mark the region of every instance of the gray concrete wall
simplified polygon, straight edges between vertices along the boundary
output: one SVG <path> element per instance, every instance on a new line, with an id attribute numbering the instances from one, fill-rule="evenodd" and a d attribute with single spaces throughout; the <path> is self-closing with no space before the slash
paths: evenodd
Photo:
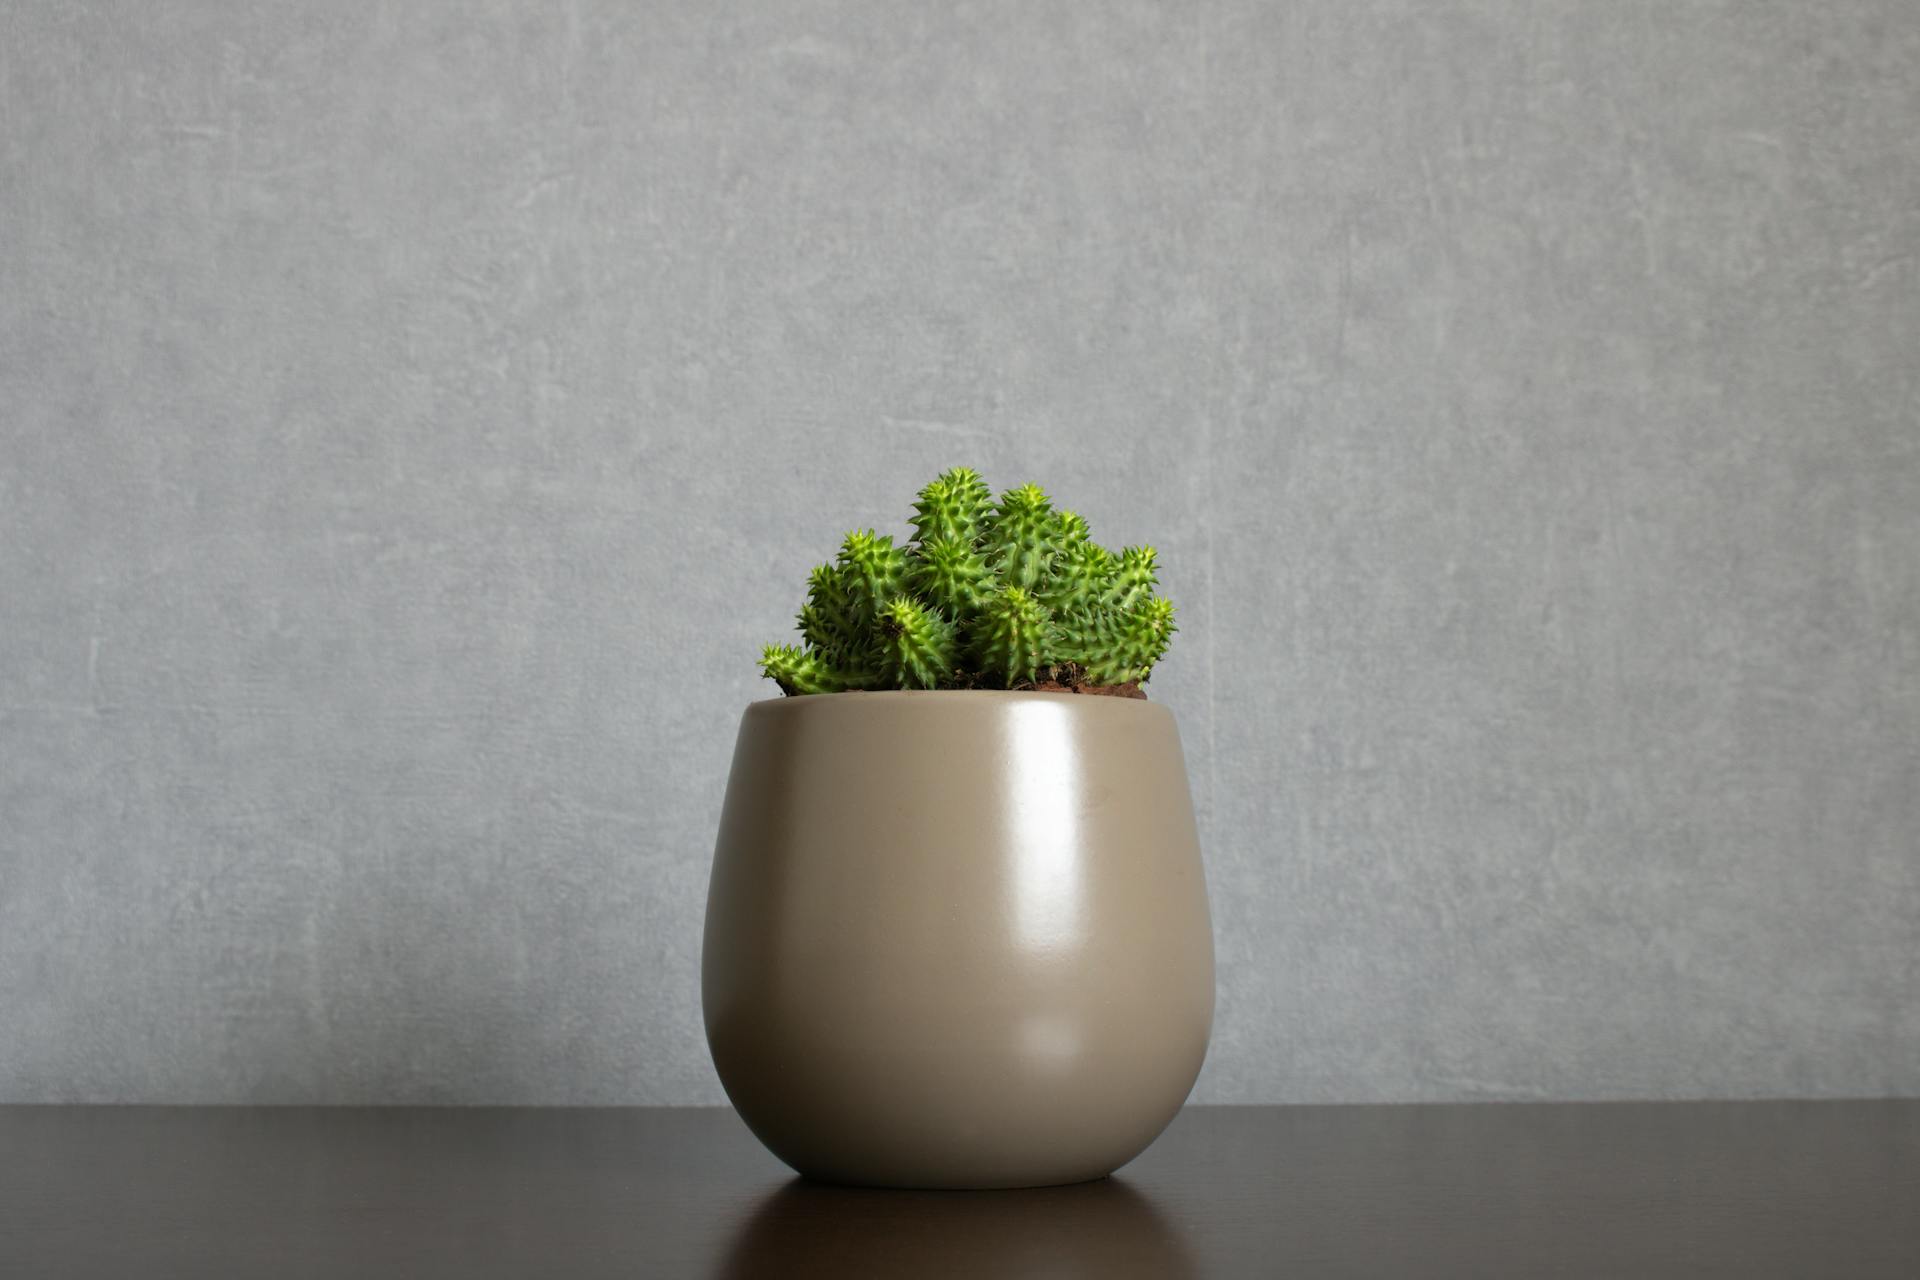
<path id="1" fill-rule="evenodd" d="M 1049 486 L 1113 542 L 1157 541 L 1184 629 L 1153 690 L 1182 720 L 1217 911 L 1221 1003 L 1201 1101 L 1660 1097 L 1920 1093 L 1920 8 L 1908 3 L 1260 3 L 1035 5 L 167 3 L 7 5 L 0 31 L 0 1100 L 717 1102 L 695 991 L 705 877 L 725 768 L 759 644 L 786 633 L 805 572 L 853 524 L 900 530 L 913 487 L 951 463 Z"/>

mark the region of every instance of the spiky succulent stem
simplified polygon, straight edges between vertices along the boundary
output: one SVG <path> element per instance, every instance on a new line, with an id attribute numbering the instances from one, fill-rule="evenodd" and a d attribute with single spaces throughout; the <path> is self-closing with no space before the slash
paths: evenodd
<path id="1" fill-rule="evenodd" d="M 1083 539 L 1069 544 L 1055 560 L 1052 578 L 1047 590 L 1046 602 L 1058 612 L 1086 609 L 1106 601 L 1116 581 L 1118 562 L 1111 552 L 1092 541 Z"/>
<path id="2" fill-rule="evenodd" d="M 905 554 L 894 546 L 892 536 L 857 530 L 846 534 L 836 566 L 846 584 L 855 621 L 862 630 L 870 630 L 885 603 L 904 590 L 907 565 Z"/>
<path id="3" fill-rule="evenodd" d="M 1161 597 L 1153 597 L 1129 613 L 1102 607 L 1067 615 L 1057 620 L 1057 652 L 1082 667 L 1087 681 L 1100 686 L 1146 680 L 1153 666 L 1165 652 L 1175 629 L 1173 604 Z"/>
<path id="4" fill-rule="evenodd" d="M 955 537 L 937 536 L 921 544 L 909 570 L 908 583 L 913 590 L 953 617 L 967 617 L 977 612 L 994 590 L 993 576 L 972 542 Z"/>
<path id="5" fill-rule="evenodd" d="M 876 677 L 870 672 L 838 668 L 817 652 L 784 645 L 769 645 L 764 648 L 760 663 L 764 674 L 773 680 L 789 695 L 821 694 L 876 687 Z"/>
<path id="6" fill-rule="evenodd" d="M 1047 576 L 1060 542 L 1061 530 L 1047 494 L 1037 486 L 1029 484 L 1006 491 L 995 509 L 993 527 L 987 538 L 989 564 L 1004 584 L 1030 590 L 1039 586 Z"/>
<path id="7" fill-rule="evenodd" d="M 883 682 L 894 687 L 929 689 L 951 682 L 956 668 L 957 645 L 954 627 L 943 617 L 910 597 L 900 596 L 883 607 L 879 627 L 879 666 Z"/>
<path id="8" fill-rule="evenodd" d="M 846 658 L 856 657 L 867 643 L 867 632 L 860 626 L 851 588 L 844 573 L 835 565 L 819 565 L 810 573 L 807 599 L 798 616 L 799 630 L 809 646 L 819 652 L 841 655 Z"/>
<path id="9" fill-rule="evenodd" d="M 976 542 L 985 534 L 992 520 L 991 491 L 979 475 L 969 468 L 959 467 L 947 471 L 923 488 L 918 496 L 910 522 L 915 530 L 914 541 L 923 547 L 934 539 L 950 539 L 969 544 Z"/>
<path id="10" fill-rule="evenodd" d="M 1035 680 L 1054 640 L 1050 610 L 1029 592 L 1018 586 L 1007 586 L 984 605 L 972 629 L 973 654 L 982 672 L 1010 684 Z"/>
<path id="11" fill-rule="evenodd" d="M 1110 606 L 1122 612 L 1132 611 L 1151 597 L 1157 578 L 1155 572 L 1157 553 L 1152 546 L 1126 547 L 1120 555 L 1108 598 Z"/>

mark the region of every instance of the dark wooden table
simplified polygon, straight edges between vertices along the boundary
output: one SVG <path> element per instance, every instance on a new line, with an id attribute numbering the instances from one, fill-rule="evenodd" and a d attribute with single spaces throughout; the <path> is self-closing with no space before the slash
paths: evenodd
<path id="1" fill-rule="evenodd" d="M 1920 1278 L 1920 1102 L 1881 1102 L 1354 1107 L 1189 1109 L 1148 1153 L 1106 1182 L 1038 1191 L 937 1193 L 842 1190 L 792 1178 L 726 1110 L 0 1108 L 0 1277 L 707 1277 L 1539 1276 Z"/>

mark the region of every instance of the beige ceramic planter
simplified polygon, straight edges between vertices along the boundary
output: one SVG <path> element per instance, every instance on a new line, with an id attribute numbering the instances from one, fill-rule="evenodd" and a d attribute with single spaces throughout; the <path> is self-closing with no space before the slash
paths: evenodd
<path id="1" fill-rule="evenodd" d="M 741 724 L 719 833 L 706 920 L 702 991 L 709 1042 L 721 1080 L 745 1122 L 775 1154 L 804 1174 L 831 1181 L 917 1187 L 1009 1187 L 1071 1182 L 1103 1176 L 1144 1150 L 1180 1108 L 1202 1063 L 1213 1011 L 1213 951 L 1203 875 L 1177 730 L 1171 712 L 1152 702 L 1082 695 L 967 691 L 854 693 L 778 699 L 751 704 Z"/>

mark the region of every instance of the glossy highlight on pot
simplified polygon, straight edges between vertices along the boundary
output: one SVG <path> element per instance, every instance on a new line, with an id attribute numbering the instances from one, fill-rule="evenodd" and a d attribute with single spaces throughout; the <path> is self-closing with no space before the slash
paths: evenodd
<path id="1" fill-rule="evenodd" d="M 1051 951 L 1075 946 L 1087 927 L 1083 861 L 1075 855 L 1083 837 L 1080 821 L 1083 780 L 1074 750 L 1070 705 L 1055 695 L 1015 703 L 1007 709 L 1002 740 L 1009 773 L 1021 783 L 1007 798 L 1005 837 L 1016 943 L 1034 951 Z"/>

